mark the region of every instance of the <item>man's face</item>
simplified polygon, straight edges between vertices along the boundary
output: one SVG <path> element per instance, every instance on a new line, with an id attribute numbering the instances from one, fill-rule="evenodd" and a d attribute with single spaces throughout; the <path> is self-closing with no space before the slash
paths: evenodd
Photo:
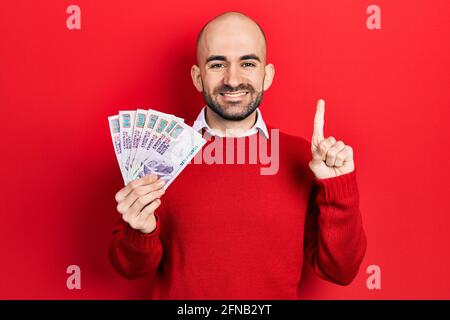
<path id="1" fill-rule="evenodd" d="M 205 102 L 210 108 L 224 119 L 238 121 L 244 119 L 254 112 L 262 101 L 264 90 L 265 68 L 265 44 L 263 35 L 256 25 L 247 21 L 229 20 L 208 25 L 204 32 L 203 38 L 198 47 L 198 59 L 202 91 Z"/>

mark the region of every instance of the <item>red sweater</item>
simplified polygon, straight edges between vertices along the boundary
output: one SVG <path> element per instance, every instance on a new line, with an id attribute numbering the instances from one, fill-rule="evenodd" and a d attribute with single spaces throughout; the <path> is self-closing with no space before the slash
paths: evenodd
<path id="1" fill-rule="evenodd" d="M 109 250 L 110 261 L 119 274 L 129 279 L 147 276 L 152 299 L 297 299 L 304 256 L 319 277 L 341 285 L 348 285 L 357 273 L 366 249 L 366 238 L 362 225 L 355 171 L 335 178 L 316 179 L 307 165 L 311 158 L 310 143 L 303 139 L 279 132 L 279 171 L 273 175 L 260 175 L 260 169 L 268 164 L 254 164 L 189 164 L 167 190 L 156 213 L 157 227 L 152 233 L 146 235 L 133 229 L 121 220 L 113 232 Z M 244 139 L 248 146 L 248 137 L 232 138 L 236 150 L 239 139 Z M 203 148 L 201 152 L 206 150 L 212 139 Z M 224 142 L 225 138 L 214 138 Z"/>

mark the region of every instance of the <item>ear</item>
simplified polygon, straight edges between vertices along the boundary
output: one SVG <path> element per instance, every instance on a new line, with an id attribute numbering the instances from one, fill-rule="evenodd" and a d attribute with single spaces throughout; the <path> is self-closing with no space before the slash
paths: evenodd
<path id="1" fill-rule="evenodd" d="M 272 64 L 267 64 L 265 67 L 265 75 L 263 87 L 264 91 L 268 90 L 272 83 L 274 77 L 275 71 L 274 65 Z"/>
<path id="2" fill-rule="evenodd" d="M 203 86 L 201 78 L 201 73 L 200 69 L 197 65 L 193 65 L 191 68 L 191 75 L 193 83 L 196 88 L 199 92 L 203 92 Z"/>

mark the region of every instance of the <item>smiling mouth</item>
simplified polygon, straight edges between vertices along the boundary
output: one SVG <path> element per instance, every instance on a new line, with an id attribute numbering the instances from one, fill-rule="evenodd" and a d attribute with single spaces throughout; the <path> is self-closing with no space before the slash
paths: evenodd
<path id="1" fill-rule="evenodd" d="M 238 97 L 243 96 L 249 93 L 246 91 L 240 91 L 238 92 L 228 92 L 220 93 L 220 95 L 228 97 Z"/>

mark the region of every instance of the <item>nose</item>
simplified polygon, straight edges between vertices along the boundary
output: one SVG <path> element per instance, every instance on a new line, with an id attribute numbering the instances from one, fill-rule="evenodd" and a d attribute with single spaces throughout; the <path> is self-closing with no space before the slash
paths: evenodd
<path id="1" fill-rule="evenodd" d="M 224 77 L 224 84 L 228 85 L 229 86 L 235 88 L 239 86 L 242 83 L 241 80 L 240 74 L 238 68 L 235 66 L 231 65 L 226 71 Z"/>

